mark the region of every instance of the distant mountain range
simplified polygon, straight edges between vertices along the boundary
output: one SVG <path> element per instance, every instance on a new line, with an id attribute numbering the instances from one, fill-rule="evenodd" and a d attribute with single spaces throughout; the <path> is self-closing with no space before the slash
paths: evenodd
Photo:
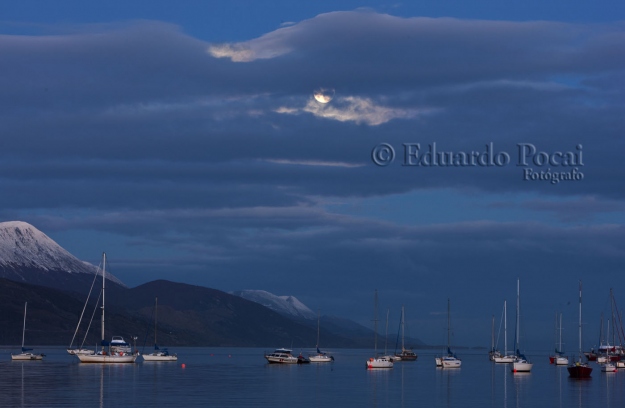
<path id="1" fill-rule="evenodd" d="M 231 293 L 235 295 L 260 304 L 280 314 L 294 318 L 313 319 L 317 319 L 317 315 L 310 309 L 296 298 L 293 296 L 277 296 L 266 291 L 262 290 L 242 290 L 233 292 Z"/>
<path id="2" fill-rule="evenodd" d="M 263 290 L 246 290 L 230 294 L 214 289 L 163 280 L 152 281 L 130 289 L 117 278 L 107 273 L 107 331 L 105 338 L 122 334 L 128 341 L 137 336 L 137 348 L 153 341 L 153 315 L 155 298 L 158 297 L 158 344 L 169 346 L 216 346 L 291 347 L 295 349 L 311 349 L 315 347 L 317 335 L 317 315 L 293 296 L 277 296 Z M 24 302 L 29 302 L 26 337 L 27 344 L 68 344 L 73 335 L 88 292 L 95 279 L 97 288 L 101 288 L 101 277 L 97 276 L 99 268 L 76 258 L 43 233 L 25 222 L 13 221 L 0 224 L 0 344 L 20 344 Z M 349 320 L 330 316 L 321 316 L 321 335 L 324 347 L 370 348 L 372 344 L 373 334 L 371 330 Z M 99 322 L 100 312 L 93 295 L 78 336 L 83 338 L 92 315 Z M 98 344 L 101 335 L 98 322 L 93 322 L 85 342 L 86 346 Z M 423 344 L 413 338 L 408 344 Z"/>

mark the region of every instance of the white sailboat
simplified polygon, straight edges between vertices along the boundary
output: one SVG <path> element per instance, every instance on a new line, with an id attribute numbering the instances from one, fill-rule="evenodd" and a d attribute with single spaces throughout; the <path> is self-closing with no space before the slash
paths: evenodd
<path id="1" fill-rule="evenodd" d="M 106 266 L 106 254 L 103 252 L 102 269 L 102 291 L 101 324 L 101 350 L 93 355 L 80 354 L 76 354 L 81 363 L 134 363 L 138 355 L 121 351 L 113 353 L 111 350 L 110 343 L 105 340 L 105 290 L 106 274 L 105 270 Z"/>
<path id="2" fill-rule="evenodd" d="M 175 354 L 171 355 L 166 348 L 160 349 L 157 342 L 157 316 L 158 302 L 158 298 L 155 298 L 155 307 L 154 330 L 154 352 L 149 354 L 143 354 L 142 356 L 144 361 L 177 361 L 177 355 Z"/>
<path id="3" fill-rule="evenodd" d="M 505 299 L 504 304 L 504 355 L 496 356 L 493 359 L 495 363 L 513 363 L 516 356 L 508 354 L 507 343 L 507 302 Z"/>
<path id="4" fill-rule="evenodd" d="M 26 348 L 24 347 L 25 337 L 26 316 L 27 312 L 27 302 L 25 302 L 24 314 L 23 333 L 22 343 L 21 348 L 22 352 L 19 354 L 11 354 L 11 359 L 15 361 L 16 360 L 21 361 L 42 360 L 44 356 L 43 354 L 37 354 L 31 353 L 32 349 Z"/>
<path id="5" fill-rule="evenodd" d="M 609 351 L 611 347 L 607 347 L 606 349 L 605 362 L 601 364 L 601 372 L 605 372 L 607 373 L 612 372 L 616 372 L 616 367 L 615 363 L 612 362 L 611 356 Z M 607 334 L 606 338 L 609 339 L 610 333 L 610 319 L 608 319 L 607 324 Z M 600 362 L 598 357 L 597 361 L 598 363 Z"/>
<path id="6" fill-rule="evenodd" d="M 97 272 L 94 276 L 91 287 L 84 305 L 73 337 L 67 350 L 70 355 L 83 354 L 91 355 L 92 354 L 96 354 L 94 350 L 83 348 L 82 345 L 79 347 L 72 347 L 78 333 L 82 319 L 90 298 L 96 280 L 98 275 L 97 276 Z M 84 340 L 83 343 L 84 346 Z"/>
<path id="7" fill-rule="evenodd" d="M 334 357 L 330 355 L 330 356 L 325 353 L 326 352 L 321 352 L 319 348 L 320 332 L 320 312 L 318 312 L 318 317 L 317 338 L 316 349 L 317 353 L 315 354 L 309 355 L 309 358 L 310 362 L 330 362 L 334 361 Z"/>
<path id="8" fill-rule="evenodd" d="M 447 339 L 448 337 L 447 348 L 447 355 L 445 356 L 435 358 L 436 366 L 444 368 L 460 368 L 462 363 L 460 359 L 451 351 L 450 344 L 451 323 L 450 318 L 450 300 L 448 297 L 448 334 Z"/>
<path id="9" fill-rule="evenodd" d="M 562 313 L 560 313 L 559 320 L 559 344 L 556 357 L 555 358 L 554 363 L 557 365 L 567 365 L 568 367 L 569 361 L 568 357 L 563 355 L 562 340 Z"/>
<path id="10" fill-rule="evenodd" d="M 520 353 L 519 341 L 520 335 L 520 282 L 521 281 L 517 280 L 517 296 L 516 337 L 515 341 L 516 351 L 516 357 L 513 363 L 512 371 L 516 373 L 517 372 L 530 372 L 533 366 L 533 365 L 524 355 Z"/>
<path id="11" fill-rule="evenodd" d="M 366 361 L 366 365 L 367 369 L 388 369 L 393 368 L 393 362 L 386 356 L 377 356 L 377 323 L 378 295 L 376 289 L 375 294 L 375 298 L 374 331 L 374 357 L 370 358 Z"/>

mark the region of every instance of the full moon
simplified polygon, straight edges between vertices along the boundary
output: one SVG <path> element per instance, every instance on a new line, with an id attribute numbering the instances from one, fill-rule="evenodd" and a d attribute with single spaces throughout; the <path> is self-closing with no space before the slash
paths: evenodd
<path id="1" fill-rule="evenodd" d="M 320 103 L 325 104 L 329 103 L 332 99 L 335 93 L 334 89 L 330 88 L 320 88 L 316 90 L 315 90 L 313 94 L 316 101 Z"/>

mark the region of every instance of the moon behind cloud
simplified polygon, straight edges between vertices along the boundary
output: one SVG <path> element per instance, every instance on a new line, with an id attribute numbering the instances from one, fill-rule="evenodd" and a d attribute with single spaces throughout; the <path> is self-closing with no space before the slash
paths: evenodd
<path id="1" fill-rule="evenodd" d="M 329 103 L 332 99 L 334 95 L 335 91 L 334 89 L 330 88 L 320 88 L 316 90 L 315 90 L 313 94 L 315 99 L 316 100 L 320 103 L 325 104 Z"/>

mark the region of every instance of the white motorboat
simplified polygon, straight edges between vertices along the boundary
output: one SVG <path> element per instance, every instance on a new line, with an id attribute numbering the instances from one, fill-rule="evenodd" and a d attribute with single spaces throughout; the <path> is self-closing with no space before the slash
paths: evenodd
<path id="1" fill-rule="evenodd" d="M 368 369 L 386 369 L 393 368 L 394 364 L 388 356 L 380 356 L 382 357 L 371 358 L 367 360 L 366 365 Z"/>
<path id="2" fill-rule="evenodd" d="M 128 354 L 132 353 L 132 348 L 129 343 L 128 343 L 124 340 L 122 336 L 113 336 L 110 342 L 110 346 L 112 354 L 113 353 L 128 353 Z"/>
<path id="3" fill-rule="evenodd" d="M 611 362 L 607 362 L 601 366 L 601 372 L 607 372 L 605 373 L 616 372 L 617 370 L 617 368 L 615 364 Z"/>
<path id="4" fill-rule="evenodd" d="M 298 364 L 298 358 L 292 355 L 292 349 L 280 348 L 273 351 L 275 352 L 263 355 L 268 362 L 272 364 Z"/>
<path id="5" fill-rule="evenodd" d="M 23 333 L 22 343 L 21 350 L 22 352 L 18 354 L 11 354 L 11 359 L 14 361 L 25 361 L 42 360 L 44 356 L 43 354 L 37 354 L 31 353 L 32 349 L 26 348 L 24 346 L 25 336 L 25 332 L 27 309 L 27 302 L 25 302 L 24 314 Z"/>
<path id="6" fill-rule="evenodd" d="M 105 270 L 106 264 L 106 254 L 103 252 L 102 269 L 102 287 L 101 326 L 101 350 L 94 354 L 89 355 L 85 354 L 75 354 L 81 363 L 134 363 L 138 354 L 133 354 L 121 349 L 113 351 L 112 342 L 105 341 L 105 288 L 106 274 Z M 112 338 L 117 341 L 117 345 L 121 346 L 119 339 L 122 337 L 116 336 Z M 121 341 L 125 343 L 122 338 Z"/>
<path id="7" fill-rule="evenodd" d="M 446 356 L 441 359 L 442 367 L 445 368 L 460 368 L 461 366 L 461 360 L 454 356 Z"/>

